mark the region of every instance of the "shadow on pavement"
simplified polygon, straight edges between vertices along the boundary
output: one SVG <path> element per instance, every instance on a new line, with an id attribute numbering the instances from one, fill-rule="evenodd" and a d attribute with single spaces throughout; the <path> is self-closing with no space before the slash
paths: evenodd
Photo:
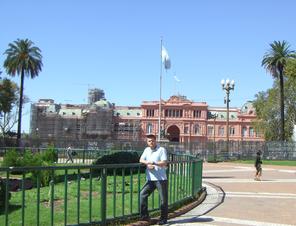
<path id="1" fill-rule="evenodd" d="M 202 223 L 210 222 L 215 221 L 211 218 L 201 218 L 194 216 L 195 217 L 188 218 L 177 220 L 170 221 L 168 225 L 178 224 L 187 223 L 195 223 L 193 222 Z"/>

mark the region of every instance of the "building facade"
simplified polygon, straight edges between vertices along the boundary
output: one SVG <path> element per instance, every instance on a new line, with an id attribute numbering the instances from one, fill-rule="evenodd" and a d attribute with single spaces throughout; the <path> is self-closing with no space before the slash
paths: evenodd
<path id="1" fill-rule="evenodd" d="M 62 139 L 66 140 L 89 139 L 111 139 L 113 134 L 113 118 L 114 106 L 105 99 L 102 90 L 94 89 L 89 91 L 89 103 L 77 105 L 69 104 L 57 104 L 51 99 L 40 99 L 38 102 L 31 105 L 30 133 L 32 137 L 43 139 Z"/>
<path id="2" fill-rule="evenodd" d="M 194 102 L 188 99 L 184 96 L 171 96 L 170 99 L 161 103 L 161 135 L 170 141 L 185 143 L 190 142 L 223 141 L 227 141 L 227 109 L 222 107 L 209 107 L 206 102 Z M 252 123 L 256 118 L 256 114 L 251 102 L 247 102 L 240 109 L 236 108 L 229 108 L 229 140 L 238 141 L 264 141 L 262 134 L 254 129 Z M 143 134 L 151 133 L 158 134 L 159 112 L 159 101 L 145 101 L 141 104 L 142 114 L 141 123 Z"/>
<path id="3" fill-rule="evenodd" d="M 49 99 L 42 99 L 37 103 L 33 104 L 31 108 L 31 122 L 30 127 L 31 135 L 44 139 L 49 138 L 70 139 L 87 139 L 120 140 L 137 141 L 144 140 L 146 134 L 151 133 L 158 135 L 159 115 L 161 124 L 161 138 L 173 142 L 187 143 L 192 142 L 206 142 L 211 141 L 215 142 L 227 140 L 227 109 L 224 107 L 211 107 L 205 102 L 195 102 L 188 99 L 184 96 L 179 95 L 170 97 L 167 101 L 163 100 L 161 103 L 161 113 L 159 113 L 159 101 L 143 101 L 141 106 L 116 106 L 110 103 L 105 99 L 104 92 L 99 89 L 89 90 L 88 104 L 75 105 L 65 104 L 55 104 L 53 100 Z M 240 108 L 229 108 L 229 141 L 264 141 L 264 136 L 254 129 L 252 123 L 256 118 L 256 114 L 251 102 L 248 102 Z"/>

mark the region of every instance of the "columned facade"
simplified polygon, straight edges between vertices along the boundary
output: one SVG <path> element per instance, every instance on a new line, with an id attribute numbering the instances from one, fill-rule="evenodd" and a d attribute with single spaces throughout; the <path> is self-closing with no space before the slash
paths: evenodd
<path id="1" fill-rule="evenodd" d="M 194 102 L 188 99 L 184 96 L 172 96 L 168 101 L 162 101 L 161 124 L 161 138 L 174 142 L 188 143 L 186 142 L 226 141 L 227 137 L 226 124 L 227 112 L 226 108 L 220 107 L 209 107 L 206 102 Z M 256 117 L 255 111 L 250 102 L 247 102 L 241 109 L 235 108 L 229 108 L 229 141 L 263 141 L 264 139 L 260 133 L 253 128 L 252 122 Z M 150 133 L 158 134 L 158 123 L 159 113 L 158 109 L 159 103 L 158 101 L 144 101 L 141 106 L 142 112 L 141 123 L 143 135 Z"/>

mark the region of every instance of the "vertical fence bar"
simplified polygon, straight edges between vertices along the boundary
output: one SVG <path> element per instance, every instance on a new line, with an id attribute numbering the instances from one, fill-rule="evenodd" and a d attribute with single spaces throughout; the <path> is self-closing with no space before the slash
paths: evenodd
<path id="1" fill-rule="evenodd" d="M 139 166 L 138 169 L 138 211 L 140 214 L 140 198 L 141 186 L 141 182 L 140 184 L 141 180 L 141 166 Z"/>
<path id="2" fill-rule="evenodd" d="M 200 159 L 197 163 L 197 175 L 196 173 L 197 179 L 197 186 L 196 184 L 197 188 L 196 186 L 197 191 L 195 192 L 198 192 L 202 187 L 202 174 L 203 166 L 202 168 L 203 163 Z"/>
<path id="3" fill-rule="evenodd" d="M 25 224 L 25 171 L 23 171 L 22 174 L 22 226 L 26 225 Z"/>
<path id="4" fill-rule="evenodd" d="M 125 204 L 124 206 L 125 200 L 124 201 L 125 191 L 125 168 L 122 168 L 122 216 L 126 215 L 125 214 L 125 208 L 124 210 Z"/>
<path id="5" fill-rule="evenodd" d="M 133 210 L 133 170 L 134 169 L 130 168 L 130 214 L 132 214 Z"/>
<path id="6" fill-rule="evenodd" d="M 50 191 L 51 195 L 50 198 L 51 214 L 50 212 L 51 220 L 51 225 L 54 226 L 54 170 L 51 170 L 51 176 L 50 187 Z"/>
<path id="7" fill-rule="evenodd" d="M 69 170 L 65 169 L 64 180 L 64 225 L 66 226 L 67 224 L 67 206 L 68 208 L 67 204 L 68 190 L 68 171 Z"/>
<path id="8" fill-rule="evenodd" d="M 93 180 L 92 173 L 92 169 L 90 169 L 89 184 L 89 223 L 93 222 L 92 221 L 92 178 Z"/>
<path id="9" fill-rule="evenodd" d="M 116 169 L 113 169 L 113 216 L 115 219 L 116 215 L 116 191 L 117 193 L 116 188 Z"/>
<path id="10" fill-rule="evenodd" d="M 180 192 L 179 188 L 180 184 L 179 186 L 180 178 L 180 163 L 177 163 L 177 185 L 176 189 L 177 187 L 177 192 L 176 197 L 177 195 L 176 199 L 177 197 L 177 201 L 179 201 Z"/>
<path id="11" fill-rule="evenodd" d="M 80 222 L 80 188 L 81 178 L 81 174 L 80 169 L 78 169 L 77 176 L 77 223 L 79 226 Z"/>
<path id="12" fill-rule="evenodd" d="M 169 174 L 169 178 L 170 178 L 168 182 L 169 183 L 168 187 L 169 185 L 169 202 L 171 205 L 172 201 L 172 182 L 173 172 L 172 170 L 173 164 L 169 164 L 168 170 Z"/>
<path id="13" fill-rule="evenodd" d="M 154 202 L 155 196 L 155 192 L 153 192 L 152 195 L 152 209 L 154 209 Z"/>
<path id="14" fill-rule="evenodd" d="M 196 162 L 194 162 L 196 161 L 192 162 L 192 197 L 195 197 L 195 186 L 197 178 L 195 177 L 197 177 L 196 172 Z"/>
<path id="15" fill-rule="evenodd" d="M 174 185 L 173 198 L 173 202 L 175 202 L 176 198 L 176 171 L 177 163 L 174 163 Z"/>
<path id="16" fill-rule="evenodd" d="M 107 190 L 106 185 L 107 183 L 106 168 L 103 168 L 101 172 L 101 219 L 102 225 L 106 225 L 106 211 L 107 205 L 106 200 Z"/>
<path id="17" fill-rule="evenodd" d="M 189 162 L 189 172 L 188 170 L 189 174 L 188 183 L 189 187 L 188 185 L 188 192 L 190 193 L 188 193 L 191 197 L 192 193 L 192 190 L 191 192 L 192 186 L 192 162 L 193 161 Z"/>
<path id="18" fill-rule="evenodd" d="M 180 163 L 180 191 L 178 193 L 180 194 L 180 198 L 183 198 L 184 196 L 184 189 L 183 191 L 184 186 L 183 185 L 184 181 L 183 172 L 183 163 Z"/>
<path id="19" fill-rule="evenodd" d="M 189 177 L 190 173 L 190 167 L 189 169 L 190 162 L 189 164 L 187 160 L 186 167 L 186 195 L 187 197 L 189 193 L 190 195 L 189 190 L 189 183 L 190 175 Z"/>
<path id="20" fill-rule="evenodd" d="M 9 218 L 8 216 L 9 204 L 9 179 L 10 173 L 8 169 L 6 172 L 5 188 L 6 189 L 5 194 L 5 225 L 8 226 L 8 222 Z"/>
<path id="21" fill-rule="evenodd" d="M 85 162 L 85 149 L 83 149 L 83 165 Z"/>
<path id="22" fill-rule="evenodd" d="M 42 171 L 38 173 L 37 174 L 37 204 L 36 202 L 37 208 L 37 213 L 36 220 L 37 222 L 36 221 L 37 224 L 35 225 L 39 226 L 40 222 L 40 173 L 42 173 Z"/>

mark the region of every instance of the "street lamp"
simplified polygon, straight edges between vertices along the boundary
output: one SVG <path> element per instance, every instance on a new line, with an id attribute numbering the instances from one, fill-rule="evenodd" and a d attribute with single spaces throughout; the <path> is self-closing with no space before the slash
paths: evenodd
<path id="1" fill-rule="evenodd" d="M 226 143 L 226 149 L 228 155 L 229 153 L 229 104 L 230 100 L 229 98 L 230 90 L 234 90 L 235 83 L 234 80 L 230 81 L 229 79 L 226 79 L 226 81 L 223 79 L 221 80 L 222 90 L 225 90 L 226 94 L 226 99 L 224 99 L 224 103 L 226 103 L 227 109 L 227 114 L 226 131 L 227 140 Z"/>

